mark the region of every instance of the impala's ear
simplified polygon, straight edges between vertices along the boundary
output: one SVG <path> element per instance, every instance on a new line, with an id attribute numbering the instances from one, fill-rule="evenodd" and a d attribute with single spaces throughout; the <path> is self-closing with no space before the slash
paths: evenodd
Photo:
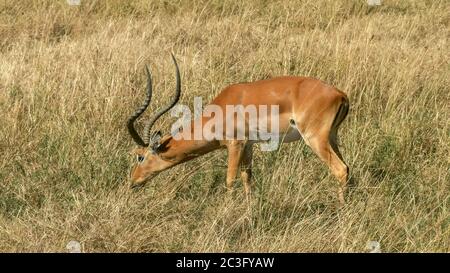
<path id="1" fill-rule="evenodd" d="M 163 139 L 160 139 L 158 147 L 157 146 L 156 150 L 158 153 L 161 152 L 165 151 L 167 149 L 167 145 L 172 138 L 172 136 L 171 135 L 167 135 L 163 137 L 161 138 Z"/>
<path id="2" fill-rule="evenodd" d="M 150 141 L 152 143 L 158 143 L 160 140 L 162 136 L 161 131 L 155 131 L 157 132 L 153 133 Z"/>
<path id="3" fill-rule="evenodd" d="M 155 131 L 157 132 L 153 133 L 150 139 L 149 147 L 152 152 L 156 152 L 157 149 L 159 145 L 160 140 L 162 135 L 160 131 Z"/>
<path id="4" fill-rule="evenodd" d="M 151 138 L 151 145 L 150 145 L 152 153 L 158 153 L 164 151 L 166 148 L 166 146 L 172 137 L 171 135 L 167 135 L 163 137 L 160 131 L 158 131 L 154 133 Z"/>

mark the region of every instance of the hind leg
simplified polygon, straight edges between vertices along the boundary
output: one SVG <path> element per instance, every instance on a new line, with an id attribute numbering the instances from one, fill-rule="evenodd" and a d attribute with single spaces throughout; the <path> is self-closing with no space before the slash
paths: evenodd
<path id="1" fill-rule="evenodd" d="M 328 166 L 332 173 L 337 179 L 339 181 L 338 194 L 338 198 L 341 205 L 345 204 L 345 200 L 344 196 L 347 189 L 347 184 L 349 171 L 348 167 L 343 160 L 340 152 L 338 149 L 336 141 L 336 133 L 326 134 L 319 134 L 315 135 L 309 139 L 308 144 L 312 149 L 324 163 Z"/>

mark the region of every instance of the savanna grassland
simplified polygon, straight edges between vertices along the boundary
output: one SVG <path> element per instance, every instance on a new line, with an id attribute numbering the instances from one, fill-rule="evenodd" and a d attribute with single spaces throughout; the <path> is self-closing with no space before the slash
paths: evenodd
<path id="1" fill-rule="evenodd" d="M 80 241 L 84 252 L 274 252 L 362 252 L 368 241 L 379 241 L 383 252 L 450 252 L 450 51 L 450 6 L 447 0 L 384 0 L 382 6 L 369 8 L 364 0 L 302 1 L 148 1 L 95 1 L 81 0 L 81 6 L 69 6 L 64 0 L 0 0 L 0 252 L 64 252 L 70 239 Z M 336 181 L 325 166 L 302 141 L 285 145 L 275 152 L 254 151 L 254 192 L 249 207 L 239 180 L 230 199 L 225 190 L 226 152 L 218 151 L 176 167 L 160 175 L 139 191 L 130 190 L 127 179 L 130 166 L 135 159 L 129 153 L 135 146 L 124 127 L 128 117 L 142 101 L 145 87 L 144 65 L 149 64 L 154 76 L 154 100 L 144 120 L 174 93 L 175 75 L 169 52 L 174 52 L 181 68 L 183 92 L 180 103 L 192 106 L 194 96 L 201 96 L 206 103 L 229 84 L 285 75 L 306 75 L 321 79 L 346 92 L 351 100 L 350 113 L 340 129 L 340 147 L 355 183 L 343 208 L 337 208 Z M 175 119 L 166 114 L 156 125 L 167 133 Z"/>

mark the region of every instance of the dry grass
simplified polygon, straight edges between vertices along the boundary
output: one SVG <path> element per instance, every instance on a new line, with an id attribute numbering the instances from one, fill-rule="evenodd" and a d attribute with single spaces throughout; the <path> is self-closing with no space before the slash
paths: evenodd
<path id="1" fill-rule="evenodd" d="M 66 242 L 73 239 L 80 241 L 85 252 L 247 251 L 308 252 L 361 252 L 369 240 L 378 240 L 385 252 L 450 252 L 450 114 L 449 9 L 447 0 L 385 0 L 381 7 L 369 8 L 364 0 L 302 1 L 109 1 L 82 1 L 81 7 L 70 7 L 62 0 L 0 0 L 0 7 L 0 251 L 65 251 Z M 184 91 L 181 102 L 192 106 L 193 96 L 202 96 L 207 102 L 229 83 L 254 80 L 277 75 L 308 75 L 322 79 L 345 91 L 351 99 L 351 111 L 340 132 L 342 150 L 357 184 L 343 209 L 336 209 L 335 180 L 312 152 L 301 142 L 284 145 L 278 152 L 264 153 L 257 151 L 255 161 L 255 190 L 251 208 L 245 204 L 240 183 L 232 199 L 226 199 L 224 187 L 226 164 L 224 151 L 217 152 L 175 168 L 161 175 L 139 192 L 129 191 L 126 179 L 131 160 L 129 152 L 134 145 L 123 126 L 128 116 L 141 101 L 145 84 L 144 64 L 150 64 L 155 77 L 156 96 L 152 109 L 164 103 L 174 91 L 174 73 L 169 51 L 175 52 L 181 66 Z M 158 124 L 167 130 L 173 119 L 165 117 Z"/>

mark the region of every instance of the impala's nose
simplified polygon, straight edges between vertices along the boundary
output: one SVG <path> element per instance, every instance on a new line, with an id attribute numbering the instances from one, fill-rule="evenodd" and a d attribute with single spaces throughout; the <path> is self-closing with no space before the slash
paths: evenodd
<path id="1" fill-rule="evenodd" d="M 141 179 L 136 179 L 130 178 L 130 188 L 133 189 L 137 189 L 142 188 L 145 184 L 145 180 Z"/>

